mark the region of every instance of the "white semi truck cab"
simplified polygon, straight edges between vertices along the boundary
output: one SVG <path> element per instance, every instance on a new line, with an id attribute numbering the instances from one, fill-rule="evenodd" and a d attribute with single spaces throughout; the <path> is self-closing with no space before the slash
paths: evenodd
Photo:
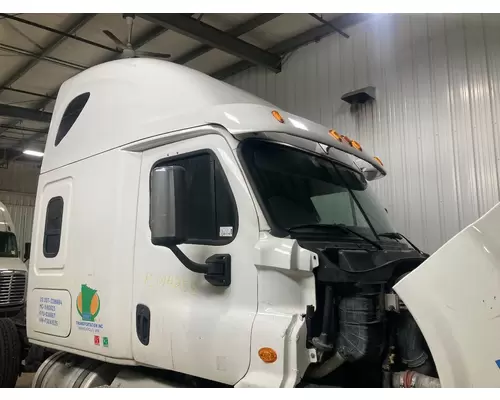
<path id="1" fill-rule="evenodd" d="M 0 388 L 7 387 L 13 387 L 22 369 L 22 361 L 28 353 L 29 346 L 26 334 L 25 313 L 27 281 L 27 266 L 21 259 L 14 225 L 10 214 L 6 206 L 0 201 Z"/>
<path id="2" fill-rule="evenodd" d="M 169 387 L 182 386 L 293 387 L 298 386 L 377 387 L 500 386 L 500 360 L 499 238 L 489 232 L 497 229 L 500 211 L 496 208 L 429 258 L 394 229 L 368 182 L 386 175 L 382 161 L 368 152 L 363 145 L 328 128 L 286 112 L 254 96 L 188 68 L 167 62 L 148 59 L 126 59 L 95 66 L 64 82 L 59 92 L 48 136 L 38 185 L 28 287 L 27 325 L 29 342 L 58 351 L 38 369 L 33 387 Z"/>
<path id="3" fill-rule="evenodd" d="M 27 272 L 27 268 L 20 258 L 20 253 L 18 246 L 14 224 L 8 210 L 4 204 L 0 202 L 0 318 L 7 317 L 12 317 L 19 313 L 25 303 Z"/>

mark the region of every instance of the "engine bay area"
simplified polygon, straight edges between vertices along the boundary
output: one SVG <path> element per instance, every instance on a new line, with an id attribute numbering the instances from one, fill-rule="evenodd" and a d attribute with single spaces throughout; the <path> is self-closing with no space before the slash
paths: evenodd
<path id="1" fill-rule="evenodd" d="M 317 307 L 308 306 L 306 313 L 308 332 L 308 347 L 318 350 L 318 363 L 310 365 L 303 382 L 339 387 L 439 387 L 439 381 L 431 353 L 419 328 L 410 312 L 392 288 L 400 280 L 424 261 L 427 256 L 413 249 L 397 248 L 379 250 L 361 246 L 333 245 L 329 243 L 302 241 L 300 245 L 314 252 L 319 256 L 319 267 L 315 270 Z"/>

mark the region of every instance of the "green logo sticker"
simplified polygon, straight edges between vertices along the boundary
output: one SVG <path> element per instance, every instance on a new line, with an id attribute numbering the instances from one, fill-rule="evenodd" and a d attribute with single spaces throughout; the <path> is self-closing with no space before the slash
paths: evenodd
<path id="1" fill-rule="evenodd" d="M 108 342 L 108 337 L 103 337 L 103 347 L 108 347 L 109 343 Z"/>
<path id="2" fill-rule="evenodd" d="M 99 313 L 100 309 L 100 299 L 97 293 L 97 290 L 91 288 L 85 284 L 82 284 L 80 293 L 77 297 L 77 310 L 83 321 L 93 322 Z"/>

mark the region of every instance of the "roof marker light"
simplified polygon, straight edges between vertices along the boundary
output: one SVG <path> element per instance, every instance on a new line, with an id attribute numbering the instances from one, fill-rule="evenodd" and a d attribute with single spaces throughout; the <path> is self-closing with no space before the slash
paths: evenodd
<path id="1" fill-rule="evenodd" d="M 383 163 L 379 157 L 375 156 L 374 158 L 373 156 L 374 160 L 376 160 L 382 167 L 383 165 Z"/>
<path id="2" fill-rule="evenodd" d="M 346 143 L 350 145 L 351 141 L 351 139 L 345 135 L 341 135 L 342 140 Z"/>
<path id="3" fill-rule="evenodd" d="M 351 140 L 350 145 L 354 148 L 360 151 L 362 151 L 362 147 L 361 146 L 357 141 L 353 140 Z"/>
<path id="4" fill-rule="evenodd" d="M 340 142 L 342 142 L 342 136 L 336 132 L 336 131 L 332 129 L 333 130 L 329 130 L 330 137 L 331 135 L 332 137 Z"/>
<path id="5" fill-rule="evenodd" d="M 274 110 L 273 112 L 272 110 L 272 114 L 273 116 L 278 122 L 283 123 L 285 122 L 283 118 L 278 111 Z"/>

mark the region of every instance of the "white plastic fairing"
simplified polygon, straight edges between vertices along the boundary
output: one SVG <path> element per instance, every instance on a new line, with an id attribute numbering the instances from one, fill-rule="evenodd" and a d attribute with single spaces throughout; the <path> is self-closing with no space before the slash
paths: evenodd
<path id="1" fill-rule="evenodd" d="M 400 281 L 394 288 L 411 312 L 422 331 L 436 363 L 442 387 L 500 387 L 500 236 L 498 232 L 500 224 L 500 205 L 498 204 L 481 218 L 455 236 L 415 270 Z"/>
<path id="2" fill-rule="evenodd" d="M 355 158 L 353 162 L 360 170 L 368 181 L 373 181 L 382 178 L 384 175 L 377 169 L 371 164 L 361 159 L 357 159 L 353 156 L 351 157 Z"/>
<path id="3" fill-rule="evenodd" d="M 343 141 L 335 140 L 329 133 L 329 128 L 284 111 L 280 110 L 284 123 L 278 122 L 271 114 L 277 107 L 255 96 L 189 68 L 165 61 L 146 59 L 127 59 L 109 62 L 92 67 L 65 82 L 60 88 L 49 131 L 41 171 L 43 173 L 121 146 L 159 135 L 209 124 L 222 126 L 238 139 L 250 133 L 267 132 L 283 132 L 292 137 L 303 138 L 335 148 L 363 159 L 385 176 L 385 170 L 365 149 L 358 151 Z M 63 114 L 71 101 L 81 93 L 90 93 L 88 100 L 68 134 L 56 145 L 55 140 Z"/>
<path id="4" fill-rule="evenodd" d="M 300 247 L 295 240 L 276 238 L 262 232 L 254 252 L 254 261 L 258 276 L 258 309 L 252 330 L 250 367 L 245 377 L 238 383 L 237 387 L 294 387 L 301 379 L 310 363 L 316 361 L 316 353 L 310 353 L 306 346 L 306 338 L 307 334 L 305 320 L 302 315 L 308 304 L 315 306 L 314 276 L 312 270 L 318 265 L 317 256 L 309 251 Z M 263 363 L 258 354 L 258 349 L 263 347 L 270 347 L 276 350 L 278 357 L 275 363 Z"/>

